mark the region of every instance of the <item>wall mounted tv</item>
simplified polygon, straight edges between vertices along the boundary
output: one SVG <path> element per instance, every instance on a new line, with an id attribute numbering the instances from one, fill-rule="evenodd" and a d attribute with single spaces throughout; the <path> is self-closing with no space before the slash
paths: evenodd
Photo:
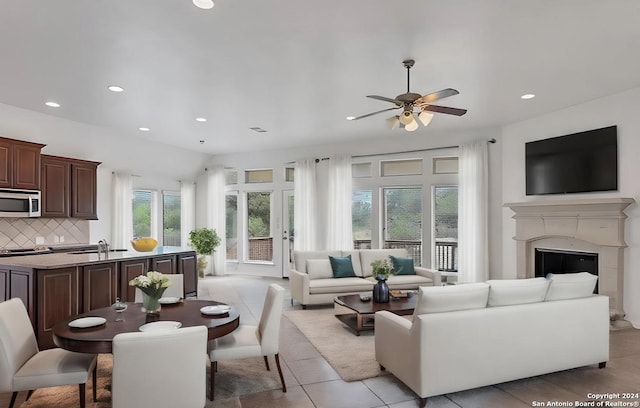
<path id="1" fill-rule="evenodd" d="M 526 195 L 560 194 L 617 190 L 618 186 L 617 143 L 617 125 L 603 128 L 525 143 L 526 191 Z"/>

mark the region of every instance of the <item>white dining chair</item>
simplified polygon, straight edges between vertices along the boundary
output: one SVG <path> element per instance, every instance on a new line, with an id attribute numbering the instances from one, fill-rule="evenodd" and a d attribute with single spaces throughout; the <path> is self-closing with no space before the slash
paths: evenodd
<path id="1" fill-rule="evenodd" d="M 286 387 L 279 360 L 279 335 L 284 296 L 284 289 L 276 284 L 269 284 L 260 320 L 258 326 L 248 325 L 241 325 L 233 332 L 225 336 L 212 340 L 208 344 L 210 362 L 210 400 L 214 400 L 214 390 L 215 374 L 217 370 L 217 362 L 221 361 L 263 356 L 267 370 L 270 370 L 267 356 L 274 355 L 283 391 L 286 392 Z"/>
<path id="2" fill-rule="evenodd" d="M 206 401 L 207 329 L 204 325 L 179 329 L 124 333 L 114 336 L 113 341 L 112 404 L 113 408 L 176 408 L 203 408 Z"/>
<path id="3" fill-rule="evenodd" d="M 79 384 L 80 407 L 85 408 L 85 401 L 86 383 L 93 372 L 93 400 L 96 401 L 96 355 L 72 352 L 58 348 L 39 351 L 32 325 L 23 302 L 18 297 L 0 303 L 0 392 L 13 392 L 9 407 L 13 407 L 19 391 L 28 391 L 27 401 L 35 389 L 74 384 Z"/>
<path id="4" fill-rule="evenodd" d="M 162 296 L 165 297 L 171 297 L 184 298 L 184 279 L 183 274 L 163 274 L 172 283 L 165 290 Z M 136 287 L 135 290 L 135 303 L 142 303 L 142 291 Z"/>

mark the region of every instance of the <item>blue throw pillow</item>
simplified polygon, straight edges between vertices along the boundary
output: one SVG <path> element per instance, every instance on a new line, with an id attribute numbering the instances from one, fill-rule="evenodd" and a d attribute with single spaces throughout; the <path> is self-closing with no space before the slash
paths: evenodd
<path id="1" fill-rule="evenodd" d="M 333 277 L 335 278 L 356 277 L 351 258 L 351 254 L 346 257 L 337 257 L 329 256 L 331 266 L 333 273 Z"/>
<path id="2" fill-rule="evenodd" d="M 414 268 L 414 262 L 412 258 L 408 258 L 400 257 L 390 256 L 391 261 L 396 275 L 416 275 Z"/>

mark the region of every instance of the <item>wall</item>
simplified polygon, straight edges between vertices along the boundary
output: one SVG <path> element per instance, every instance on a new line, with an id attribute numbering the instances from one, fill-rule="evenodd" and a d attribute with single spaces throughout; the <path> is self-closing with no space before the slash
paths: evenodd
<path id="1" fill-rule="evenodd" d="M 489 145 L 490 211 L 489 217 L 490 227 L 490 265 L 492 278 L 502 278 L 501 262 L 502 256 L 502 193 L 501 132 L 496 129 L 486 129 L 464 132 L 434 134 L 422 129 L 411 134 L 398 130 L 388 132 L 388 137 L 369 140 L 365 143 L 359 142 L 350 142 L 339 144 L 321 144 L 293 149 L 253 152 L 215 156 L 207 166 L 220 165 L 231 168 L 247 169 L 274 168 L 274 174 L 282 174 L 285 165 L 291 166 L 296 159 L 305 158 L 322 158 L 337 154 L 365 155 L 389 153 L 452 146 L 469 141 L 496 138 L 498 143 Z M 263 265 L 245 265 L 241 266 L 243 272 L 275 276 L 281 276 L 280 263 L 273 266 Z M 197 199 L 199 203 L 206 197 L 206 185 L 203 174 L 198 180 Z M 201 227 L 206 225 L 206 212 L 198 209 L 196 216 L 196 226 Z M 274 242 L 274 257 L 281 252 L 275 248 L 275 243 L 281 241 L 277 238 Z M 275 197 L 282 197 L 281 191 L 276 191 Z M 278 207 L 274 210 L 281 214 L 282 208 Z M 228 265 L 227 271 L 233 271 L 234 268 Z"/>
<path id="2" fill-rule="evenodd" d="M 640 202 L 640 184 L 637 179 L 640 172 L 640 162 L 637 157 L 640 150 L 640 117 L 637 111 L 637 104 L 640 97 L 640 87 L 631 90 L 532 119 L 504 127 L 502 140 L 503 144 L 502 156 L 503 168 L 510 170 L 502 173 L 502 181 L 503 203 L 520 202 L 534 200 L 550 200 L 616 197 L 628 197 Z M 527 197 L 525 191 L 524 144 L 529 141 L 558 136 L 611 125 L 618 125 L 618 148 L 619 186 L 617 192 L 609 192 Z M 640 328 L 640 276 L 637 272 L 640 266 L 640 208 L 637 203 L 628 207 L 626 211 L 628 218 L 626 224 L 625 239 L 628 246 L 625 252 L 624 267 L 624 306 L 628 319 L 635 327 Z M 516 274 L 515 270 L 516 244 L 512 238 L 515 234 L 515 221 L 511 218 L 514 214 L 506 207 L 503 211 L 503 264 L 502 269 L 506 278 L 514 278 Z"/>
<path id="3" fill-rule="evenodd" d="M 112 172 L 117 170 L 129 172 L 138 176 L 133 179 L 134 188 L 145 188 L 161 190 L 179 190 L 178 180 L 193 180 L 203 168 L 210 155 L 186 150 L 141 139 L 133 132 L 124 132 L 75 122 L 7 105 L 0 104 L 0 136 L 9 138 L 47 144 L 42 150 L 42 154 L 47 154 L 101 162 L 98 168 L 98 221 L 89 221 L 87 240 L 92 244 L 103 238 L 110 240 L 112 196 Z M 44 244 L 53 244 L 54 236 L 64 235 L 67 244 L 68 229 L 56 227 L 47 232 L 47 240 Z M 24 247 L 34 246 L 25 241 Z M 0 232 L 0 247 L 3 240 Z M 41 221 L 48 220 L 41 217 Z"/>

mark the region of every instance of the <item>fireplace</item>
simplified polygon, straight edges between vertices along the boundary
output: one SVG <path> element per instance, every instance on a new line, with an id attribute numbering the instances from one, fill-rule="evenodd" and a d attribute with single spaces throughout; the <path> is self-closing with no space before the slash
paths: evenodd
<path id="1" fill-rule="evenodd" d="M 560 250 L 545 248 L 535 248 L 535 258 L 534 262 L 535 268 L 535 277 L 546 277 L 548 273 L 557 274 L 587 272 L 593 275 L 598 275 L 598 253 Z M 598 293 L 597 285 L 594 290 L 594 293 Z"/>
<path id="2" fill-rule="evenodd" d="M 581 267 L 591 263 L 598 277 L 597 291 L 609 297 L 611 322 L 619 320 L 624 325 L 623 294 L 624 262 L 624 252 L 626 247 L 624 229 L 626 217 L 624 209 L 636 201 L 631 198 L 609 198 L 609 199 L 538 201 L 504 204 L 514 211 L 516 224 L 516 273 L 518 278 L 530 278 L 538 276 L 536 258 L 553 258 L 552 252 L 571 253 L 584 260 L 576 262 Z M 568 272 L 569 267 L 560 266 L 563 272 Z M 557 261 L 549 260 L 551 264 Z M 570 267 L 576 269 L 577 265 Z"/>

